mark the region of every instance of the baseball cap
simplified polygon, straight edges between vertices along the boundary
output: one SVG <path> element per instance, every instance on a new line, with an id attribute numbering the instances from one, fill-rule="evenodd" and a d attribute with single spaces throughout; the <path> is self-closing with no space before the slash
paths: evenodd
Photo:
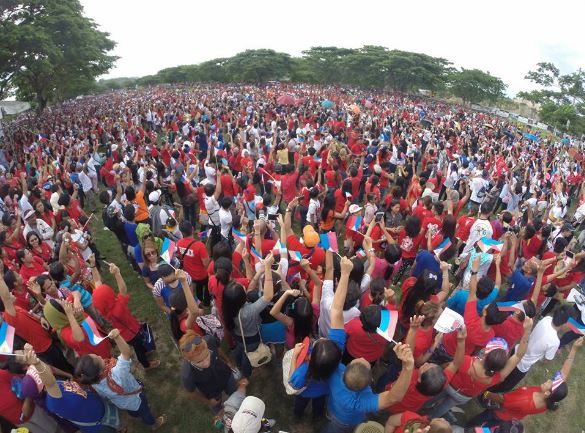
<path id="1" fill-rule="evenodd" d="M 33 209 L 28 209 L 24 212 L 23 217 L 26 220 L 32 216 L 33 216 L 35 212 L 34 211 Z"/>
<path id="2" fill-rule="evenodd" d="M 234 416 L 231 424 L 231 428 L 234 433 L 258 433 L 261 429 L 265 406 L 264 402 L 255 396 L 247 396 L 242 402 L 240 407 Z"/>
<path id="3" fill-rule="evenodd" d="M 312 248 L 316 246 L 320 241 L 320 237 L 311 225 L 306 225 L 303 229 L 303 239 L 304 243 L 308 248 Z"/>
<path id="4" fill-rule="evenodd" d="M 349 213 L 352 214 L 356 213 L 362 210 L 362 207 L 356 204 L 353 204 L 349 206 Z"/>
<path id="5" fill-rule="evenodd" d="M 159 190 L 155 190 L 150 193 L 148 197 L 150 202 L 155 203 L 160 199 L 161 195 L 161 191 Z"/>

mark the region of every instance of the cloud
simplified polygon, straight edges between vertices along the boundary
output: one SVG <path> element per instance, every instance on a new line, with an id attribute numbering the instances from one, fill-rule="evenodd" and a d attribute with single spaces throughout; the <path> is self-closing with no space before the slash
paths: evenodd
<path id="1" fill-rule="evenodd" d="M 555 1 L 554 5 L 547 1 L 499 0 L 483 3 L 455 0 L 442 2 L 422 0 L 411 2 L 364 0 L 358 2 L 345 0 L 295 0 L 291 2 L 225 0 L 211 4 L 187 0 L 81 0 L 87 15 L 93 18 L 118 44 L 114 53 L 121 57 L 107 77 L 150 75 L 166 67 L 197 63 L 217 57 L 230 56 L 246 49 L 269 48 L 295 55 L 312 46 L 331 45 L 342 47 L 358 47 L 368 44 L 424 53 L 448 59 L 458 67 L 479 68 L 500 77 L 509 85 L 507 94 L 514 95 L 519 91 L 531 87 L 523 76 L 540 61 L 554 61 L 565 73 L 585 64 L 585 47 L 582 43 L 581 20 L 585 11 L 585 2 Z"/>

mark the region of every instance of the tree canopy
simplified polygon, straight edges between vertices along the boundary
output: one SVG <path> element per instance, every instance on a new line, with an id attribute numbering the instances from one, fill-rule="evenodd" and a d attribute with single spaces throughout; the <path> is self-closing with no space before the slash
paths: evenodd
<path id="1" fill-rule="evenodd" d="M 42 111 L 49 102 L 56 100 L 63 100 L 91 90 L 95 87 L 95 78 L 105 73 L 112 67 L 116 57 L 106 54 L 116 46 L 107 33 L 99 31 L 95 23 L 83 14 L 83 10 L 78 0 L 3 0 L 0 7 L 0 98 L 15 92 L 19 98 L 36 103 L 37 110 Z"/>
<path id="2" fill-rule="evenodd" d="M 489 74 L 489 73 L 476 69 L 462 69 L 459 71 L 454 71 L 449 74 L 448 81 L 448 85 L 452 94 L 456 96 L 461 97 L 464 101 L 472 103 L 478 103 L 484 101 L 495 102 L 499 99 L 504 97 L 504 92 L 507 86 L 502 80 Z"/>
<path id="3" fill-rule="evenodd" d="M 541 104 L 539 114 L 541 120 L 564 132 L 575 134 L 585 134 L 585 71 L 581 70 L 563 75 L 553 63 L 542 62 L 537 64 L 536 70 L 528 72 L 525 78 L 540 86 L 540 89 L 527 92 L 520 92 L 518 96 L 530 101 Z"/>

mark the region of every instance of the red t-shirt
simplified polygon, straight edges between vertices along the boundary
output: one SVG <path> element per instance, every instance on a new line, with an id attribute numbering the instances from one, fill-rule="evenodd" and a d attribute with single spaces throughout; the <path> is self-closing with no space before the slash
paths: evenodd
<path id="1" fill-rule="evenodd" d="M 428 425 L 429 421 L 427 417 L 418 414 L 414 412 L 407 411 L 402 413 L 401 418 L 401 425 L 394 430 L 394 433 L 405 433 L 405 429 L 411 425 L 411 423 L 420 423 L 422 427 Z M 409 432 L 412 430 L 410 429 L 407 431 Z"/>
<path id="2" fill-rule="evenodd" d="M 495 332 L 491 327 L 487 330 L 484 329 L 481 318 L 477 312 L 477 301 L 470 302 L 467 302 L 465 306 L 464 317 L 465 325 L 467 329 L 467 337 L 465 343 L 465 355 L 471 355 L 479 348 L 483 348 L 487 342 L 495 336 Z M 443 336 L 443 345 L 446 351 L 452 356 L 454 356 L 457 345 L 457 332 L 451 332 Z"/>
<path id="3" fill-rule="evenodd" d="M 52 344 L 52 340 L 50 335 L 42 326 L 39 321 L 32 316 L 28 311 L 15 304 L 16 315 L 14 316 L 9 315 L 6 311 L 3 314 L 3 318 L 7 324 L 15 328 L 15 334 L 17 335 L 33 346 L 36 353 L 42 353 L 48 350 Z"/>
<path id="4" fill-rule="evenodd" d="M 425 353 L 431 347 L 433 343 L 433 328 L 434 327 L 430 326 L 425 329 L 421 327 L 418 328 L 415 337 L 415 347 L 413 350 L 413 355 L 415 359 L 419 357 Z"/>
<path id="5" fill-rule="evenodd" d="M 456 234 L 455 232 L 456 237 L 463 241 L 467 241 L 469 237 L 471 228 L 475 222 L 475 218 L 467 215 L 465 215 L 460 217 L 457 223 Z"/>
<path id="6" fill-rule="evenodd" d="M 234 183 L 231 176 L 225 174 L 220 176 L 220 181 L 223 195 L 227 197 L 234 197 L 236 194 L 234 187 Z"/>
<path id="7" fill-rule="evenodd" d="M 521 338 L 524 332 L 523 323 L 518 320 L 512 316 L 509 316 L 502 324 L 492 325 L 492 329 L 493 329 L 496 337 L 500 337 L 506 340 L 508 347 L 514 347 L 518 342 Z"/>
<path id="8" fill-rule="evenodd" d="M 222 315 L 223 313 L 222 307 L 223 303 L 223 293 L 224 285 L 216 279 L 215 275 L 211 275 L 209 279 L 208 286 L 209 293 L 213 296 L 216 309 L 218 313 L 220 319 L 223 321 Z M 243 286 L 247 289 L 250 283 L 250 280 L 245 278 L 235 278 L 230 281 L 235 281 Z"/>
<path id="9" fill-rule="evenodd" d="M 361 180 L 363 176 L 363 169 L 359 169 L 357 174 L 355 177 L 351 177 L 350 179 L 352 186 L 352 195 L 354 198 L 359 196 L 359 192 Z"/>
<path id="10" fill-rule="evenodd" d="M 529 387 L 522 387 L 503 395 L 504 400 L 499 410 L 495 410 L 495 415 L 502 420 L 506 421 L 515 419 L 517 420 L 521 420 L 528 415 L 543 413 L 547 410 L 546 406 L 539 408 L 536 407 L 534 401 L 534 394 L 543 392 L 540 386 L 533 386 Z"/>
<path id="11" fill-rule="evenodd" d="M 382 355 L 387 342 L 383 337 L 376 333 L 368 333 L 363 329 L 361 321 L 359 317 L 357 317 L 345 324 L 345 330 L 347 334 L 347 339 L 346 348 L 349 354 L 355 358 L 364 358 L 369 362 L 373 362 L 380 358 Z"/>
<path id="12" fill-rule="evenodd" d="M 301 253 L 303 257 L 308 259 L 310 263 L 312 268 L 316 270 L 318 266 L 324 263 L 325 257 L 325 250 L 319 247 L 316 247 L 312 249 L 308 248 L 297 239 L 295 235 L 289 235 L 287 238 L 287 243 L 288 249 L 293 251 L 297 251 Z"/>
<path id="13" fill-rule="evenodd" d="M 297 193 L 296 181 L 298 177 L 298 173 L 294 172 L 293 173 L 289 173 L 281 177 L 281 188 L 283 197 L 285 202 L 289 203 L 296 197 Z"/>
<path id="14" fill-rule="evenodd" d="M 66 345 L 73 349 L 79 357 L 90 354 L 94 354 L 99 356 L 105 360 L 112 358 L 111 351 L 111 344 L 107 338 L 103 340 L 96 346 L 91 345 L 85 331 L 82 327 L 82 331 L 84 334 L 84 340 L 81 342 L 76 342 L 73 337 L 72 331 L 70 325 L 61 330 L 60 335 L 61 339 L 64 343 Z"/>
<path id="15" fill-rule="evenodd" d="M 470 374 L 474 357 L 466 355 L 462 365 L 454 376 L 450 385 L 460 393 L 468 397 L 476 397 L 484 391 L 497 384 L 501 381 L 501 374 L 498 372 L 490 378 L 490 382 L 486 384 L 475 380 Z M 468 329 L 468 336 L 471 335 Z"/>
<path id="16" fill-rule="evenodd" d="M 13 392 L 11 383 L 13 378 L 22 376 L 11 373 L 6 370 L 0 370 L 0 394 L 2 397 L 0 400 L 0 412 L 3 418 L 15 425 L 18 425 L 22 423 L 21 417 L 24 400 L 20 400 Z"/>
<path id="17" fill-rule="evenodd" d="M 45 272 L 46 272 L 43 266 L 43 260 L 37 256 L 33 256 L 31 265 L 32 266 L 28 267 L 23 264 L 20 269 L 20 275 L 26 284 L 31 277 L 36 277 L 40 275 Z"/>
<path id="18" fill-rule="evenodd" d="M 15 290 L 10 293 L 16 298 L 15 301 L 15 306 L 17 306 L 27 311 L 31 308 L 31 297 L 29 292 L 25 289 L 24 291 L 20 292 L 19 292 Z"/>
<path id="19" fill-rule="evenodd" d="M 426 235 L 427 230 L 431 230 L 431 231 L 433 235 L 434 236 L 439 233 L 439 232 L 442 227 L 443 221 L 435 216 L 431 216 L 424 219 L 421 225 L 421 234 Z"/>
<path id="20" fill-rule="evenodd" d="M 205 244 L 202 242 L 189 237 L 180 239 L 177 243 L 179 257 L 183 257 L 183 268 L 191 277 L 195 281 L 203 280 L 209 276 L 204 265 L 203 260 L 209 257 Z"/>
<path id="21" fill-rule="evenodd" d="M 417 411 L 428 401 L 433 397 L 427 396 L 419 392 L 416 387 L 419 377 L 419 369 L 415 369 L 412 375 L 409 387 L 402 401 L 389 407 L 387 410 L 393 414 L 410 411 Z M 444 372 L 446 378 L 445 387 L 449 384 L 454 376 L 454 374 L 450 369 L 445 369 Z M 392 389 L 394 382 L 386 386 L 386 390 Z"/>
<path id="22" fill-rule="evenodd" d="M 406 232 L 403 228 L 399 234 L 398 240 L 402 253 L 402 259 L 411 259 L 415 258 L 418 251 L 420 245 L 424 238 L 421 234 L 420 234 L 413 238 L 407 236 Z"/>

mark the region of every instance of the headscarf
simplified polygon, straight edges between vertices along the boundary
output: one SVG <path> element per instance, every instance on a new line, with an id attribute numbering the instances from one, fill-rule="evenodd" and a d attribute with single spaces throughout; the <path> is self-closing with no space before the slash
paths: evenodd
<path id="1" fill-rule="evenodd" d="M 69 321 L 65 313 L 63 313 L 53 306 L 50 300 L 46 302 L 43 308 L 43 313 L 45 318 L 52 328 L 59 334 L 65 327 L 69 326 Z"/>
<path id="2" fill-rule="evenodd" d="M 144 236 L 148 234 L 152 234 L 151 227 L 147 224 L 139 223 L 136 228 L 135 232 L 139 241 L 141 248 L 144 248 Z M 162 239 L 153 236 L 153 240 L 157 250 L 160 251 L 163 242 Z"/>

